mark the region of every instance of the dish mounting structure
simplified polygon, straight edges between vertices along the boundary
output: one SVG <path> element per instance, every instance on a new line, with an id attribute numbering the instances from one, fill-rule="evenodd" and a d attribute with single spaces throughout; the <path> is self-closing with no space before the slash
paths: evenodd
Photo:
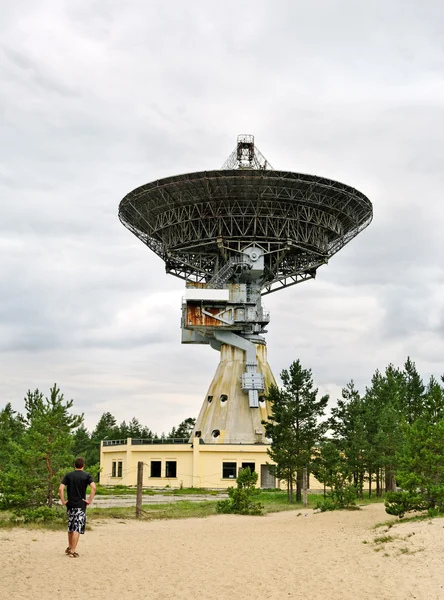
<path id="1" fill-rule="evenodd" d="M 221 362 L 232 363 L 218 369 L 197 421 L 194 434 L 209 443 L 221 438 L 226 442 L 261 441 L 264 435 L 263 422 L 271 412 L 265 397 L 269 385 L 274 381 L 266 360 L 264 335 L 271 316 L 262 306 L 262 296 L 316 277 L 316 270 L 368 225 L 372 219 L 372 205 L 366 196 L 349 186 L 320 177 L 275 170 L 257 148 L 252 135 L 239 135 L 236 147 L 220 170 L 193 173 L 166 178 L 142 186 L 129 193 L 120 203 L 119 217 L 123 224 L 165 261 L 166 272 L 186 280 L 186 289 L 182 307 L 182 344 L 208 344 L 221 352 Z M 227 369 L 237 373 L 235 381 L 231 381 Z M 229 386 L 231 390 L 231 402 L 223 390 Z M 227 348 L 238 349 L 235 354 L 227 354 Z M 219 398 L 221 402 L 212 404 L 213 397 Z M 239 378 L 239 361 L 242 372 Z"/>

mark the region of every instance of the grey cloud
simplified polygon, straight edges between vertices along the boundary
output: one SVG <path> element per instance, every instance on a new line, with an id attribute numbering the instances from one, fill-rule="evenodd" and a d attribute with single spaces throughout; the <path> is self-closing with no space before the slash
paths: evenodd
<path id="1" fill-rule="evenodd" d="M 54 92 L 65 97 L 71 97 L 76 95 L 76 92 L 68 87 L 60 84 L 57 80 L 41 71 L 38 64 L 27 56 L 23 54 L 3 46 L 2 51 L 10 62 L 20 70 L 27 72 L 31 75 L 32 81 L 39 86 L 46 92 Z"/>

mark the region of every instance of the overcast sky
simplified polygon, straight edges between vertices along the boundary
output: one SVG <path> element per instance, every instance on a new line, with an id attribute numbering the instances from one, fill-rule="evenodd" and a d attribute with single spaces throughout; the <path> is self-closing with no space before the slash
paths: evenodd
<path id="1" fill-rule="evenodd" d="M 444 3 L 439 0 L 345 1 L 247 1 L 218 3 L 202 1 L 15 0 L 0 7 L 0 409 L 7 401 L 20 411 L 28 388 L 46 391 L 56 381 L 91 429 L 105 410 L 121 421 L 135 417 L 155 431 L 166 431 L 186 417 L 196 416 L 218 363 L 218 353 L 208 347 L 180 345 L 180 307 L 185 283 L 165 274 L 163 262 L 118 222 L 118 203 L 127 192 L 148 181 L 189 171 L 219 168 L 233 149 L 239 133 L 254 133 L 257 146 L 275 168 L 329 177 L 356 187 L 370 198 L 374 206 L 373 224 L 318 271 L 317 279 L 264 297 L 272 316 L 267 340 L 269 361 L 276 376 L 295 359 L 312 368 L 316 384 L 335 399 L 352 377 L 363 392 L 373 372 L 391 362 L 401 366 L 409 354 L 425 377 L 444 374 Z"/>

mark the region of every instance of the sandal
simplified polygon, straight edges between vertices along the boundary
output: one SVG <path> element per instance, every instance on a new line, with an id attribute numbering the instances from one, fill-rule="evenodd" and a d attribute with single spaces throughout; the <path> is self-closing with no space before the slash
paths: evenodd
<path id="1" fill-rule="evenodd" d="M 70 552 L 70 547 L 67 547 L 65 551 L 65 555 L 66 553 L 68 555 Z"/>
<path id="2" fill-rule="evenodd" d="M 80 555 L 76 552 L 71 552 L 71 550 L 68 554 L 69 557 L 72 558 L 78 558 L 79 556 Z"/>

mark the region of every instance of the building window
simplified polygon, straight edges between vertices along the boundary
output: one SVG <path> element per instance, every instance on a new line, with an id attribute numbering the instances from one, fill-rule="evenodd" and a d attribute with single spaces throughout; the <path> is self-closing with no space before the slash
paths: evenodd
<path id="1" fill-rule="evenodd" d="M 220 435 L 220 430 L 216 429 L 212 431 L 212 437 L 215 438 L 219 437 Z"/>
<path id="2" fill-rule="evenodd" d="M 177 462 L 175 461 L 166 461 L 165 476 L 167 478 L 176 478 L 177 476 Z"/>
<path id="3" fill-rule="evenodd" d="M 255 463 L 251 462 L 243 462 L 241 468 L 244 469 L 249 467 L 250 468 L 250 472 L 253 473 L 255 470 Z"/>
<path id="4" fill-rule="evenodd" d="M 207 397 L 208 403 L 211 403 L 213 399 L 213 397 L 214 396 L 210 395 Z"/>
<path id="5" fill-rule="evenodd" d="M 161 461 L 151 461 L 150 466 L 150 477 L 161 477 Z"/>
<path id="6" fill-rule="evenodd" d="M 225 479 L 235 479 L 236 477 L 237 463 L 235 462 L 223 462 L 222 478 Z"/>
<path id="7" fill-rule="evenodd" d="M 221 394 L 220 399 L 221 402 L 223 403 L 227 401 L 228 400 L 228 396 L 225 394 Z"/>
<path id="8" fill-rule="evenodd" d="M 112 464 L 112 477 L 116 477 L 116 469 L 117 465 L 116 461 L 113 461 Z"/>
<path id="9" fill-rule="evenodd" d="M 118 461 L 117 466 L 117 477 L 121 478 L 122 476 L 122 461 Z"/>

